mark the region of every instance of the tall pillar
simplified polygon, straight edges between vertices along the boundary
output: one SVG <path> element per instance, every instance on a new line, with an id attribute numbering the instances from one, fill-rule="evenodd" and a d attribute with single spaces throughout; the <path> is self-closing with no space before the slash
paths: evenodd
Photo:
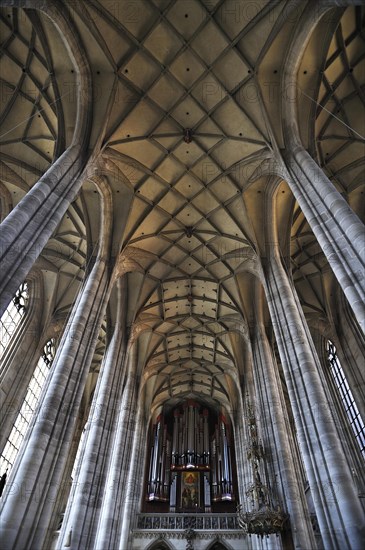
<path id="1" fill-rule="evenodd" d="M 365 519 L 356 489 L 354 485 L 349 466 L 338 439 L 338 435 L 319 375 L 320 367 L 303 313 L 298 309 L 294 290 L 282 265 L 276 245 L 271 245 L 265 267 L 265 290 L 287 385 L 297 431 L 299 445 L 302 453 L 324 544 L 326 548 L 361 550 L 363 543 Z"/>
<path id="2" fill-rule="evenodd" d="M 95 548 L 108 550 L 117 549 L 121 532 L 123 520 L 122 511 L 131 460 L 133 439 L 136 419 L 139 382 L 137 372 L 138 355 L 137 350 L 137 342 L 129 343 L 126 360 L 126 380 L 123 391 L 122 397 L 118 396 L 118 402 L 121 398 L 117 421 L 111 439 L 110 451 L 111 455 L 109 461 L 108 470 L 105 482 L 103 502 L 99 518 L 98 530 L 95 544 Z"/>
<path id="3" fill-rule="evenodd" d="M 50 167 L 47 171 L 10 213 L 1 225 L 1 236 L 2 240 L 0 258 L 1 267 L 0 274 L 0 317 L 5 310 L 19 286 L 24 280 L 30 269 L 54 231 L 82 185 L 81 175 L 89 156 L 88 149 L 92 117 L 92 87 L 91 72 L 86 52 L 66 5 L 60 5 L 55 1 L 19 0 L 16 3 L 17 8 L 33 8 L 46 14 L 54 24 L 65 44 L 78 79 L 76 88 L 77 112 L 74 135 L 70 146 Z M 1 5 L 14 7 L 13 0 L 3 0 Z"/>
<path id="4" fill-rule="evenodd" d="M 126 549 L 131 547 L 131 539 L 130 541 L 132 522 L 138 510 L 138 506 L 143 492 L 143 469 L 147 447 L 146 442 L 147 431 L 146 420 L 144 417 L 144 400 L 140 397 L 138 404 L 138 409 L 135 421 L 131 426 L 131 433 L 133 433 L 133 442 L 129 464 L 128 474 L 125 480 L 125 496 L 123 506 L 121 513 L 123 519 L 121 532 L 118 549 Z"/>
<path id="5" fill-rule="evenodd" d="M 280 378 L 267 337 L 262 317 L 261 284 L 260 288 L 256 288 L 256 302 L 254 310 L 256 315 L 252 338 L 252 342 L 254 361 L 254 375 L 256 387 L 256 394 L 260 403 L 260 409 L 268 434 L 268 440 L 264 445 L 265 449 L 271 448 L 275 468 L 278 474 L 281 490 L 281 494 L 288 511 L 292 528 L 291 533 L 295 549 L 305 550 L 316 547 L 314 536 L 306 501 L 303 482 L 298 475 L 299 467 L 290 440 L 289 421 L 285 412 L 285 405 Z"/>
<path id="6" fill-rule="evenodd" d="M 55 499 L 63 473 L 86 380 L 93 356 L 101 324 L 105 314 L 109 291 L 109 262 L 112 222 L 112 203 L 110 190 L 101 180 L 98 184 L 99 191 L 103 194 L 99 252 L 96 260 L 70 316 L 39 406 L 39 412 L 33 419 L 29 435 L 24 444 L 12 471 L 2 503 L 2 541 L 8 550 L 19 548 L 41 548 L 43 543 L 52 513 L 52 503 Z"/>
<path id="7" fill-rule="evenodd" d="M 239 399 L 238 406 L 237 416 L 234 427 L 235 441 L 235 446 L 239 495 L 240 504 L 245 508 L 250 496 L 246 494 L 252 482 L 252 470 L 250 462 L 248 459 L 248 453 L 250 445 L 246 421 L 249 403 L 256 403 L 253 368 L 254 370 L 252 348 L 248 334 L 248 330 L 245 326 L 245 333 L 247 329 L 247 340 L 245 340 L 245 356 L 244 385 Z M 255 536 L 246 535 L 244 542 L 244 548 L 248 550 L 270 550 L 267 547 L 267 541 Z M 272 550 L 278 550 L 277 543 Z M 269 539 L 269 545 L 271 544 Z"/>
<path id="8" fill-rule="evenodd" d="M 106 352 L 99 376 L 85 430 L 85 435 L 80 456 L 80 467 L 73 482 L 73 487 L 69 498 L 59 539 L 58 547 L 63 548 L 68 540 L 71 549 L 78 549 L 91 548 L 94 542 L 107 472 L 111 436 L 117 416 L 118 401 L 123 390 L 123 382 L 125 378 L 125 296 L 124 279 L 118 279 L 115 285 L 116 289 L 116 318 L 112 338 Z"/>
<path id="9" fill-rule="evenodd" d="M 291 138 L 289 148 L 282 153 L 285 163 L 285 169 L 283 174 L 327 259 L 361 327 L 365 330 L 365 265 L 364 242 L 365 226 L 305 149 Z"/>
<path id="10" fill-rule="evenodd" d="M 248 483 L 246 468 L 247 460 L 245 450 L 245 434 L 243 421 L 244 415 L 242 402 L 240 399 L 237 409 L 237 414 L 233 425 L 234 433 L 236 464 L 237 473 L 238 497 L 241 502 L 245 499 L 245 490 Z"/>
<path id="11" fill-rule="evenodd" d="M 72 443 L 69 450 L 66 463 L 61 480 L 59 489 L 52 507 L 52 515 L 49 522 L 48 532 L 43 545 L 44 549 L 54 549 L 59 539 L 60 533 L 63 525 L 66 506 L 73 487 L 73 472 L 80 440 L 83 432 L 83 428 L 85 424 L 85 416 L 82 411 L 80 411 L 73 434 Z"/>
<path id="12" fill-rule="evenodd" d="M 282 106 L 283 132 L 285 148 L 281 152 L 282 177 L 286 179 L 330 265 L 349 302 L 360 325 L 365 332 L 365 261 L 364 238 L 365 228 L 363 224 L 345 200 L 303 146 L 298 125 L 297 100 L 288 101 L 286 92 L 284 93 Z M 306 47 L 314 29 L 325 12 L 332 7 L 330 2 L 326 0 L 317 3 L 309 2 L 300 19 L 285 61 L 285 68 L 281 85 L 283 90 L 297 90 L 297 74 Z M 355 0 L 351 1 L 336 0 L 332 2 L 332 6 L 360 3 Z"/>

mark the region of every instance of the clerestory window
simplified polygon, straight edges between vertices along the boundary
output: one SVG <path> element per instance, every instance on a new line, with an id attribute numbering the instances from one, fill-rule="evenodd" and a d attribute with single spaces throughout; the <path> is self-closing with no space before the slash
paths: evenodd
<path id="1" fill-rule="evenodd" d="M 326 348 L 331 370 L 332 376 L 340 396 L 340 398 L 360 449 L 363 456 L 365 456 L 365 427 L 348 384 L 345 374 L 341 366 L 334 344 L 328 340 Z"/>
<path id="2" fill-rule="evenodd" d="M 5 473 L 9 474 L 10 470 L 14 463 L 29 426 L 38 404 L 40 396 L 55 355 L 55 339 L 51 338 L 45 345 L 41 356 L 38 362 L 28 386 L 25 397 L 10 434 L 0 459 L 0 475 Z"/>
<path id="3" fill-rule="evenodd" d="M 23 318 L 26 312 L 29 300 L 29 291 L 27 282 L 23 282 L 20 286 L 11 302 L 2 316 L 0 322 L 1 331 L 0 346 L 0 358 L 2 357 L 10 341 L 12 336 Z"/>

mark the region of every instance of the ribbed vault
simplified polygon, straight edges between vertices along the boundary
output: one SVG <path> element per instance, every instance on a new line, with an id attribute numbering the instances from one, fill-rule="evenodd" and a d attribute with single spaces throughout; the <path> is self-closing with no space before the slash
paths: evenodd
<path id="1" fill-rule="evenodd" d="M 267 163 L 282 145 L 280 76 L 291 34 L 305 6 L 286 1 L 164 0 L 113 2 L 91 0 L 82 5 L 76 2 L 68 7 L 92 65 L 94 103 L 92 143 L 98 155 L 107 163 L 108 181 L 113 193 L 114 211 L 113 255 L 123 257 L 123 269 L 131 273 L 128 323 L 141 341 L 140 352 L 150 403 L 160 406 L 164 401 L 196 396 L 225 405 L 229 411 L 235 406 L 235 387 L 242 382 L 247 325 L 252 317 L 251 279 L 243 274 L 246 265 L 264 253 Z M 3 98 L 1 121 L 2 200 L 14 207 L 70 142 L 75 128 L 77 78 L 68 52 L 48 17 L 35 10 L 3 9 L 0 19 L 3 40 L 1 51 Z M 364 8 L 352 7 L 320 24 L 335 31 L 332 39 L 320 46 L 329 49 L 322 66 L 315 56 L 321 37 L 321 25 L 309 42 L 297 77 L 301 95 L 298 107 L 304 142 L 336 186 L 360 215 L 363 196 L 364 122 L 358 114 L 364 109 Z M 88 182 L 69 209 L 38 261 L 51 297 L 53 314 L 68 315 L 98 239 L 100 197 Z M 314 236 L 284 181 L 276 194 L 278 234 L 285 258 L 290 255 L 294 281 L 306 314 L 326 314 L 330 290 L 337 285 Z M 92 369 L 98 370 L 105 344 L 105 331 L 103 326 Z M 127 180 L 134 198 L 131 207 L 122 205 Z"/>
<path id="2" fill-rule="evenodd" d="M 22 11 L 15 9 L 4 9 L 0 17 L 2 41 L 1 56 L 2 77 L 1 82 L 2 89 L 1 136 L 1 162 L 6 164 L 6 173 L 12 186 L 14 205 L 18 202 L 31 184 L 35 183 L 65 148 L 65 126 L 64 103 L 69 104 L 68 97 L 61 97 L 59 77 L 62 69 L 53 58 L 50 52 L 55 46 L 60 48 L 60 55 L 67 59 L 68 55 L 59 39 L 52 35 L 51 40 L 56 42 L 51 49 L 46 28 L 46 20 L 42 20 L 36 11 Z M 69 79 L 70 88 L 72 86 L 73 75 Z"/>

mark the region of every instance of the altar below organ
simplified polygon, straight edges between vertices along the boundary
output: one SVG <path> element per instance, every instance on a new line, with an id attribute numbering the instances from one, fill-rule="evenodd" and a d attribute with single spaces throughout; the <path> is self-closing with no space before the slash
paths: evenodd
<path id="1" fill-rule="evenodd" d="M 235 501 L 232 456 L 233 446 L 231 424 L 224 414 L 215 412 L 193 400 L 188 400 L 173 409 L 165 408 L 151 427 L 149 447 L 149 461 L 146 502 L 166 503 L 166 512 L 211 512 L 218 503 L 226 503 Z"/>

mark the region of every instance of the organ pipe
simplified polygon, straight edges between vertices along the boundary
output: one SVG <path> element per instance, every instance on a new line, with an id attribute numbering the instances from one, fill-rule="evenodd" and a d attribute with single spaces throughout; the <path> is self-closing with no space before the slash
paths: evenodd
<path id="1" fill-rule="evenodd" d="M 171 507 L 175 509 L 177 485 L 180 471 L 189 470 L 202 471 L 201 491 L 203 498 L 201 505 L 206 510 L 210 507 L 211 501 L 233 500 L 231 452 L 230 443 L 230 431 L 228 423 L 223 415 L 216 416 L 193 400 L 188 400 L 181 406 L 174 409 L 172 419 L 170 415 L 159 415 L 153 428 L 151 444 L 148 489 L 148 500 L 169 501 Z M 211 498 L 207 496 L 210 490 Z"/>

